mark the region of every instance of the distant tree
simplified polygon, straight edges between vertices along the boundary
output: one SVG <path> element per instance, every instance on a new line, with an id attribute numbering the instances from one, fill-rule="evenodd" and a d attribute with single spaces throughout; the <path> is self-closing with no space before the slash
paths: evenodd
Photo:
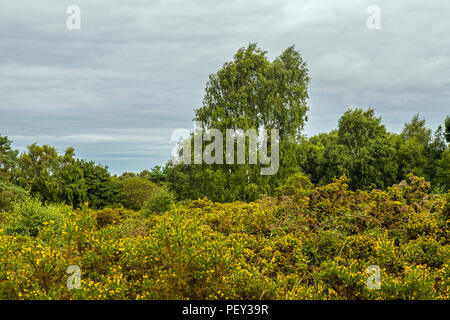
<path id="1" fill-rule="evenodd" d="M 338 143 L 347 147 L 351 154 L 358 156 L 363 148 L 371 141 L 380 137 L 386 137 L 386 131 L 385 127 L 381 122 L 381 118 L 375 117 L 374 110 L 369 108 L 366 112 L 361 109 L 354 109 L 356 110 L 348 109 L 338 121 Z"/>
<path id="2" fill-rule="evenodd" d="M 426 177 L 425 169 L 427 165 L 428 161 L 426 147 L 415 138 L 404 140 L 402 136 L 398 136 L 395 140 L 396 146 L 396 162 L 399 168 L 398 172 L 397 181 L 400 181 L 405 179 L 410 172 L 416 176 Z"/>
<path id="3" fill-rule="evenodd" d="M 354 189 L 365 189 L 379 187 L 383 187 L 394 183 L 397 172 L 397 168 L 394 158 L 395 150 L 392 138 L 387 132 L 380 118 L 375 117 L 373 109 L 363 110 L 358 108 L 347 110 L 338 121 L 338 129 L 329 134 L 322 134 L 318 137 L 311 138 L 310 141 L 317 145 L 320 151 L 320 158 L 315 162 L 316 170 L 314 176 L 323 184 L 331 182 L 333 178 L 338 177 L 344 174 L 350 178 L 350 186 Z"/>
<path id="4" fill-rule="evenodd" d="M 336 175 L 337 169 L 324 165 L 327 162 L 325 158 L 325 151 L 330 144 L 336 144 L 337 138 L 336 129 L 328 133 L 321 133 L 309 138 L 303 138 L 299 144 L 297 154 L 302 171 L 307 174 L 312 182 L 316 184 L 320 184 L 324 181 L 327 181 Z"/>
<path id="5" fill-rule="evenodd" d="M 124 180 L 130 178 L 137 177 L 138 175 L 136 173 L 132 172 L 126 172 L 122 173 L 119 177 L 119 180 Z"/>
<path id="6" fill-rule="evenodd" d="M 47 145 L 40 146 L 35 143 L 27 147 L 27 152 L 22 153 L 18 158 L 17 170 L 15 170 L 14 177 L 15 183 L 34 194 L 40 194 L 44 201 L 55 202 L 64 202 L 74 206 L 78 206 L 84 202 L 86 194 L 86 187 L 84 182 L 83 173 L 76 160 L 73 148 L 67 148 L 64 154 L 59 156 L 55 148 Z"/>
<path id="7" fill-rule="evenodd" d="M 401 136 L 402 140 L 398 141 L 397 146 L 397 152 L 398 156 L 397 160 L 399 165 L 399 174 L 398 179 L 402 179 L 406 178 L 407 174 L 412 173 L 417 176 L 425 177 L 429 181 L 435 180 L 437 162 L 440 160 L 442 153 L 446 148 L 443 136 L 442 128 L 438 127 L 433 140 L 432 131 L 425 126 L 425 119 L 420 119 L 417 113 L 411 121 L 405 124 Z"/>
<path id="8" fill-rule="evenodd" d="M 450 118 L 448 115 L 445 120 L 445 139 L 447 143 L 450 143 Z"/>
<path id="9" fill-rule="evenodd" d="M 418 142 L 424 146 L 426 146 L 430 143 L 432 136 L 432 131 L 425 126 L 425 119 L 420 119 L 418 114 L 416 114 L 409 123 L 406 123 L 403 130 L 401 134 L 404 140 L 414 139 Z"/>
<path id="10" fill-rule="evenodd" d="M 443 153 L 447 148 L 447 143 L 446 145 L 444 133 L 442 126 L 438 126 L 437 130 L 435 132 L 432 140 L 427 148 L 428 161 L 425 169 L 425 173 L 431 182 L 435 185 L 439 184 L 436 179 L 438 165 Z"/>
<path id="11" fill-rule="evenodd" d="M 75 149 L 71 147 L 66 149 L 64 155 L 59 156 L 57 170 L 53 173 L 57 178 L 58 184 L 57 193 L 59 194 L 60 200 L 75 207 L 79 207 L 87 199 L 87 187 L 84 178 L 84 173 L 77 160 L 75 157 Z"/>
<path id="12" fill-rule="evenodd" d="M 11 174 L 11 170 L 15 167 L 16 163 L 16 159 L 18 154 L 18 151 L 11 148 L 12 141 L 9 140 L 8 137 L 0 135 L 0 181 L 9 181 L 10 176 Z"/>
<path id="13" fill-rule="evenodd" d="M 113 206 L 122 202 L 121 193 L 122 186 L 119 182 L 114 182 L 109 173 L 108 168 L 97 164 L 94 161 L 78 160 L 78 164 L 81 168 L 83 172 L 84 182 L 86 186 L 86 200 L 89 204 L 89 206 L 96 208 L 103 208 L 107 206 Z"/>
<path id="14" fill-rule="evenodd" d="M 144 178 L 158 185 L 162 185 L 166 180 L 166 173 L 167 175 L 166 168 L 157 165 L 153 167 L 150 171 L 148 170 L 144 170 L 137 175 L 142 178 Z"/>
<path id="15" fill-rule="evenodd" d="M 435 185 L 439 187 L 443 188 L 443 191 L 449 191 L 450 189 L 450 150 L 445 150 L 442 154 L 441 158 L 437 164 L 436 175 Z"/>

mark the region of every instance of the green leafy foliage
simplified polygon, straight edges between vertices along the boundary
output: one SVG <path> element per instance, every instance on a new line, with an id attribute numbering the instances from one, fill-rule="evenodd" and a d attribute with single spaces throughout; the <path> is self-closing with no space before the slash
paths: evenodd
<path id="1" fill-rule="evenodd" d="M 9 181 L 11 171 L 15 166 L 15 162 L 18 152 L 18 151 L 11 148 L 12 141 L 9 140 L 8 137 L 0 135 L 0 182 L 5 182 Z"/>
<path id="2" fill-rule="evenodd" d="M 174 207 L 175 203 L 175 197 L 171 192 L 164 189 L 160 189 L 152 194 L 148 200 L 146 200 L 142 208 L 143 215 L 147 217 L 153 214 L 168 211 Z"/>
<path id="3" fill-rule="evenodd" d="M 23 189 L 9 183 L 5 183 L 0 181 L 0 212 L 5 212 L 12 211 L 13 209 L 13 203 L 21 199 L 28 194 L 27 193 L 24 189 Z"/>
<path id="4" fill-rule="evenodd" d="M 58 154 L 55 148 L 47 145 L 40 146 L 36 144 L 28 146 L 28 152 L 21 154 L 18 159 L 17 169 L 14 175 L 14 179 L 17 184 L 29 191 L 33 194 L 37 194 L 42 197 L 44 201 L 55 202 L 65 202 L 70 205 L 77 206 L 81 205 L 85 200 L 86 188 L 84 181 L 82 169 L 78 166 L 73 148 L 68 148 L 62 156 Z"/>
<path id="5" fill-rule="evenodd" d="M 54 230 L 61 230 L 63 224 L 69 211 L 68 208 L 63 205 L 51 204 L 43 205 L 39 199 L 25 195 L 21 200 L 16 201 L 13 206 L 13 211 L 6 222 L 5 229 L 8 234 L 22 235 L 37 236 L 40 230 L 46 225 L 51 225 Z"/>
<path id="6" fill-rule="evenodd" d="M 96 164 L 92 161 L 78 160 L 78 164 L 83 173 L 83 177 L 86 188 L 86 193 L 83 197 L 90 207 L 97 208 L 101 208 L 120 203 L 124 201 L 121 191 L 122 187 L 120 183 L 112 179 L 107 168 Z"/>
<path id="7" fill-rule="evenodd" d="M 121 180 L 122 189 L 122 193 L 125 199 L 125 206 L 134 210 L 140 210 L 144 204 L 154 193 L 158 188 L 155 184 L 143 178 L 137 177 L 128 177 Z"/>

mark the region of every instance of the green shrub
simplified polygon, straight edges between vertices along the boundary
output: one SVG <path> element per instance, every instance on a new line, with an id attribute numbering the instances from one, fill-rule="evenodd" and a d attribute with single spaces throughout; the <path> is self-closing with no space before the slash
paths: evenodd
<path id="1" fill-rule="evenodd" d="M 162 189 L 153 193 L 150 197 L 144 204 L 142 208 L 142 211 L 145 217 L 147 217 L 155 213 L 159 213 L 167 211 L 175 207 L 174 195 L 170 192 L 164 189 Z"/>
<path id="2" fill-rule="evenodd" d="M 293 196 L 297 198 L 306 195 L 310 195 L 311 191 L 314 186 L 311 182 L 309 178 L 305 175 L 301 173 L 297 173 L 292 176 L 288 178 L 285 184 L 278 188 L 278 192 L 283 195 L 289 196 Z"/>
<path id="3" fill-rule="evenodd" d="M 154 192 L 157 192 L 158 187 L 153 183 L 142 178 L 137 177 L 125 178 L 121 183 L 122 185 L 122 193 L 125 199 L 125 207 L 135 210 L 140 210 L 145 202 L 147 200 L 151 197 Z"/>
<path id="4" fill-rule="evenodd" d="M 0 181 L 0 212 L 8 212 L 13 210 L 13 205 L 14 201 L 16 201 L 24 197 L 27 193 L 25 190 L 19 187 L 13 185 L 7 184 L 4 183 Z"/>
<path id="5" fill-rule="evenodd" d="M 6 222 L 6 233 L 11 234 L 37 236 L 41 228 L 46 225 L 51 225 L 54 230 L 61 230 L 68 212 L 69 208 L 63 205 L 53 204 L 43 205 L 39 199 L 28 196 L 25 196 L 24 198 L 13 203 L 13 211 L 12 213 Z"/>

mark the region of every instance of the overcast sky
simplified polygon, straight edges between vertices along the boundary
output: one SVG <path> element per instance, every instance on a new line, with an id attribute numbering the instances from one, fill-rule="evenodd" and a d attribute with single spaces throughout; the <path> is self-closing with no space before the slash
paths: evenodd
<path id="1" fill-rule="evenodd" d="M 289 46 L 295 45 L 307 62 L 311 78 L 308 120 L 304 133 L 310 135 L 336 128 L 339 117 L 349 107 L 373 107 L 390 131 L 400 132 L 404 123 L 418 113 L 426 119 L 428 126 L 434 130 L 450 112 L 450 1 L 442 0 L 421 1 L 411 0 L 382 1 L 332 0 L 311 1 L 211 0 L 195 1 L 107 0 L 32 0 L 0 0 L 0 134 L 9 136 L 20 151 L 33 142 L 55 145 L 60 152 L 69 146 L 75 147 L 78 156 L 109 166 L 111 172 L 136 171 L 167 163 L 173 145 L 169 137 L 175 128 L 192 128 L 194 109 L 200 107 L 208 75 L 220 69 L 224 62 L 231 60 L 236 50 L 254 42 L 267 51 L 271 60 Z M 381 30 L 369 30 L 366 25 L 368 5 L 378 5 L 381 10 Z M 78 5 L 81 10 L 81 30 L 67 30 L 68 5 Z"/>

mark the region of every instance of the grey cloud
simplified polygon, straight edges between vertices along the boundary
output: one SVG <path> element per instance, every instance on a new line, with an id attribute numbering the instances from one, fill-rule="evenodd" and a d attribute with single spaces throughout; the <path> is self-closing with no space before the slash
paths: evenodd
<path id="1" fill-rule="evenodd" d="M 1 0 L 0 14 L 0 134 L 10 136 L 21 150 L 33 142 L 52 144 L 63 150 L 68 146 L 75 146 L 78 155 L 110 166 L 113 172 L 142 170 L 168 161 L 173 144 L 170 140 L 170 132 L 177 128 L 192 128 L 193 109 L 200 107 L 208 75 L 218 70 L 224 62 L 230 60 L 237 49 L 255 41 L 268 52 L 271 59 L 293 43 L 308 63 L 311 77 L 309 119 L 304 132 L 309 135 L 335 128 L 339 117 L 349 106 L 373 107 L 390 130 L 397 131 L 417 112 L 426 118 L 429 126 L 433 128 L 442 123 L 449 108 L 450 46 L 448 39 L 450 3 L 442 0 L 425 3 L 421 1 L 338 1 L 255 1 L 190 1 L 174 0 L 154 1 L 134 0 L 130 1 L 82 0 L 75 1 L 27 0 L 12 1 Z M 379 5 L 382 11 L 382 30 L 375 31 L 366 29 L 366 8 L 373 3 Z M 82 28 L 78 31 L 66 30 L 66 7 L 73 4 L 81 6 Z"/>

